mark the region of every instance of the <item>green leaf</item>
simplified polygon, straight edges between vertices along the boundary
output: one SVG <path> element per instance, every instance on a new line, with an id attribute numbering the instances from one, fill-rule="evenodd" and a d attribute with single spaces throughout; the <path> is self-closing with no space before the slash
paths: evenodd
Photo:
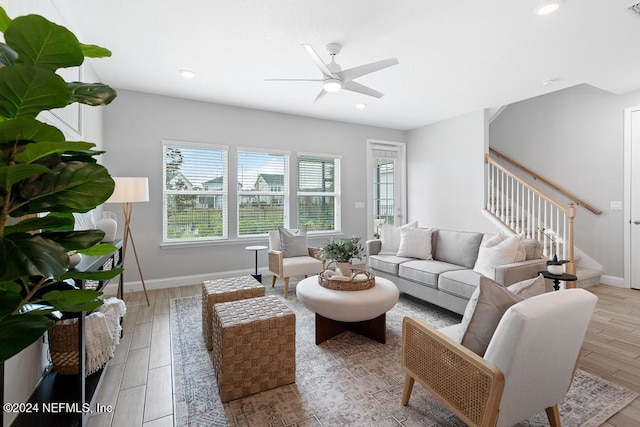
<path id="1" fill-rule="evenodd" d="M 4 231 L 5 236 L 16 233 L 25 232 L 30 232 L 38 230 L 48 230 L 46 231 L 73 228 L 74 224 L 74 218 L 68 218 L 58 217 L 51 215 L 47 215 L 46 217 L 40 218 L 27 218 L 12 226 L 6 226 Z"/>
<path id="2" fill-rule="evenodd" d="M 103 294 L 102 292 L 93 290 L 66 290 L 64 291 L 54 290 L 43 295 L 42 300 L 47 302 L 56 308 L 61 311 L 69 311 L 73 312 L 80 311 L 90 311 L 102 305 L 102 301 L 96 301 L 97 298 Z"/>
<path id="3" fill-rule="evenodd" d="M 22 152 L 18 153 L 15 157 L 15 162 L 26 163 L 32 163 L 35 161 L 52 154 L 59 153 L 63 153 L 68 151 L 87 150 L 95 146 L 95 144 L 86 142 L 78 142 L 74 141 L 70 142 L 62 142 L 42 141 L 37 143 L 27 144 Z"/>
<path id="4" fill-rule="evenodd" d="M 29 141 L 36 142 L 43 141 L 64 142 L 65 138 L 62 132 L 53 126 L 46 124 L 34 119 L 24 118 L 10 119 L 0 123 L 0 145 L 5 144 L 14 144 L 19 141 Z"/>
<path id="5" fill-rule="evenodd" d="M 0 239 L 0 252 L 5 254 L 3 263 L 0 267 L 0 282 L 14 280 L 27 275 L 32 276 L 54 277 L 65 272 L 68 266 L 69 259 L 63 247 L 52 241 L 45 239 L 38 235 L 31 235 L 27 233 L 16 233 Z M 10 257 L 5 255 L 10 253 Z"/>
<path id="6" fill-rule="evenodd" d="M 38 15 L 28 15 L 15 18 L 5 32 L 5 42 L 17 52 L 19 62 L 44 68 L 54 71 L 58 69 L 81 65 L 84 60 L 81 46 L 76 36 L 65 27 L 55 24 Z"/>
<path id="7" fill-rule="evenodd" d="M 22 291 L 22 287 L 17 283 L 14 281 L 10 281 L 8 282 L 1 282 L 0 285 L 0 291 L 6 291 L 12 293 L 18 294 Z"/>
<path id="8" fill-rule="evenodd" d="M 90 58 L 96 58 L 111 57 L 111 51 L 107 49 L 100 46 L 87 44 L 81 44 L 81 48 L 83 53 L 85 57 Z"/>
<path id="9" fill-rule="evenodd" d="M 0 115 L 6 118 L 34 118 L 42 111 L 66 106 L 71 99 L 66 84 L 62 78 L 53 72 L 22 64 L 15 64 L 7 67 L 0 68 Z"/>
<path id="10" fill-rule="evenodd" d="M 105 202 L 112 193 L 115 185 L 113 180 L 104 166 L 97 164 L 78 162 L 61 163 L 52 174 L 44 175 L 33 181 L 23 185 L 20 191 L 20 201 L 16 198 L 13 202 L 22 205 L 13 207 L 13 216 L 43 212 L 85 212 Z"/>
<path id="11" fill-rule="evenodd" d="M 48 330 L 54 325 L 54 321 L 43 316 L 14 315 L 4 319 L 0 320 L 0 362 L 3 362 L 15 355 L 39 339 Z"/>
<path id="12" fill-rule="evenodd" d="M 62 274 L 56 277 L 56 281 L 61 281 L 67 279 L 71 279 L 94 280 L 103 281 L 112 279 L 116 277 L 121 274 L 124 270 L 121 268 L 116 268 L 109 270 L 89 271 L 83 272 L 75 271 L 73 270 Z"/>
<path id="13" fill-rule="evenodd" d="M 6 66 L 14 64 L 17 60 L 18 54 L 7 45 L 3 43 L 0 43 L 0 66 Z"/>
<path id="14" fill-rule="evenodd" d="M 44 232 L 41 234 L 43 238 L 56 242 L 64 248 L 67 252 L 90 248 L 100 242 L 104 236 L 104 232 L 100 230 L 78 230 L 76 231 L 62 231 Z"/>
<path id="15" fill-rule="evenodd" d="M 78 253 L 89 256 L 102 256 L 107 255 L 113 252 L 117 249 L 114 245 L 105 243 L 101 243 L 86 249 L 77 250 Z"/>
<path id="16" fill-rule="evenodd" d="M 12 166 L 6 166 L 0 167 L 0 186 L 7 188 L 22 180 L 29 178 L 35 175 L 51 173 L 51 170 L 42 165 L 31 165 L 20 164 Z"/>
<path id="17" fill-rule="evenodd" d="M 0 7 L 0 32 L 5 33 L 8 27 L 11 22 L 11 20 L 8 16 L 4 8 Z"/>
<path id="18" fill-rule="evenodd" d="M 71 82 L 67 84 L 70 92 L 70 102 L 77 102 L 92 106 L 107 105 L 113 101 L 117 96 L 117 92 L 107 85 L 100 83 L 93 83 Z"/>
<path id="19" fill-rule="evenodd" d="M 0 320 L 6 318 L 18 308 L 22 300 L 21 294 L 4 290 L 0 290 Z"/>

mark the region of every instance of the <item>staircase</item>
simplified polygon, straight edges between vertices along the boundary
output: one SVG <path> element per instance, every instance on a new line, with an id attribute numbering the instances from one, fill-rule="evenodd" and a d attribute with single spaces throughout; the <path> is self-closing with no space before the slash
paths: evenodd
<path id="1" fill-rule="evenodd" d="M 543 255 L 550 259 L 555 255 L 560 260 L 569 260 L 564 269 L 568 273 L 575 274 L 578 278 L 576 285 L 581 288 L 600 283 L 602 268 L 599 264 L 574 246 L 574 222 L 576 215 L 576 205 L 572 202 L 564 205 L 553 199 L 538 188 L 523 180 L 487 154 L 485 160 L 485 206 L 482 210 L 490 220 L 505 232 L 521 234 L 526 238 L 539 240 L 543 246 Z M 537 180 L 539 176 L 495 150 L 491 149 L 493 153 L 531 174 Z M 559 187 L 541 178 L 542 182 L 549 183 L 558 191 Z M 584 206 L 583 202 L 576 198 L 580 205 Z M 569 283 L 568 288 L 575 284 Z"/>

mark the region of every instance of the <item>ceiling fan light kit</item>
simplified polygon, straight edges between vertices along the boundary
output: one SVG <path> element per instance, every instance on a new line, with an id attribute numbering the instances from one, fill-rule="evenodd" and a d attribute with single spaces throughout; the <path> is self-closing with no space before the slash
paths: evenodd
<path id="1" fill-rule="evenodd" d="M 396 58 L 391 58 L 362 65 L 343 70 L 341 66 L 335 62 L 335 57 L 341 50 L 342 46 L 338 43 L 330 43 L 325 47 L 331 58 L 331 63 L 325 63 L 313 48 L 313 47 L 307 44 L 302 45 L 305 50 L 322 74 L 323 79 L 265 79 L 265 81 L 314 81 L 323 82 L 323 87 L 314 102 L 318 101 L 328 93 L 334 93 L 343 89 L 354 92 L 378 98 L 381 98 L 384 94 L 352 80 L 364 76 L 400 63 Z"/>
<path id="2" fill-rule="evenodd" d="M 562 0 L 543 0 L 533 11 L 538 15 L 543 16 L 551 14 L 555 12 L 560 8 L 562 4 Z"/>

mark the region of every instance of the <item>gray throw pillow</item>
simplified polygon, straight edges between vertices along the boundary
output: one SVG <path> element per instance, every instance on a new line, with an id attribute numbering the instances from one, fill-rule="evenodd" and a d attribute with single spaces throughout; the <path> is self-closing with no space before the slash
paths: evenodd
<path id="1" fill-rule="evenodd" d="M 290 257 L 305 256 L 309 255 L 308 250 L 306 233 L 308 228 L 304 226 L 297 230 L 289 230 L 283 227 L 278 227 L 281 245 L 281 250 L 283 253 L 283 257 L 287 258 Z"/>
<path id="2" fill-rule="evenodd" d="M 461 339 L 461 344 L 477 354 L 483 356 L 502 317 L 508 308 L 525 299 L 510 291 L 506 288 L 490 279 L 481 276 L 478 287 L 472 296 L 465 311 L 460 329 Z"/>

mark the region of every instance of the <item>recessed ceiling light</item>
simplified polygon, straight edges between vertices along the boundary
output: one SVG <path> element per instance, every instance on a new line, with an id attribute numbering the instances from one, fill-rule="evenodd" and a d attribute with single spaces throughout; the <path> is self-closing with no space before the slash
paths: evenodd
<path id="1" fill-rule="evenodd" d="M 367 106 L 367 104 L 363 103 L 359 103 L 355 104 L 355 106 L 356 108 L 361 110 L 366 108 Z"/>
<path id="2" fill-rule="evenodd" d="M 551 14 L 557 11 L 560 7 L 562 3 L 562 0 L 545 0 L 540 2 L 540 3 L 534 10 L 535 14 L 542 16 Z"/>
<path id="3" fill-rule="evenodd" d="M 551 85 L 559 81 L 561 79 L 553 78 L 548 78 L 550 79 L 545 79 L 540 82 L 541 84 L 542 85 L 546 87 Z"/>
<path id="4" fill-rule="evenodd" d="M 182 77 L 187 79 L 191 79 L 195 77 L 195 72 L 191 70 L 183 69 L 182 68 L 179 72 Z"/>

